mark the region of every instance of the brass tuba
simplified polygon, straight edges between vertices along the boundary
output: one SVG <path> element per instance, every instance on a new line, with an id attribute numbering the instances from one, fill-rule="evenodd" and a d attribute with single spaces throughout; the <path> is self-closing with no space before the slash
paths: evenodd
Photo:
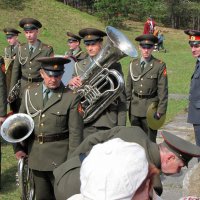
<path id="1" fill-rule="evenodd" d="M 1 135 L 6 142 L 15 143 L 22 142 L 30 136 L 33 131 L 34 127 L 34 122 L 32 118 L 29 115 L 21 113 L 20 113 L 9 116 L 9 117 L 4 121 L 1 127 Z M 33 179 L 31 171 L 28 167 L 28 162 L 27 158 L 23 158 L 19 160 L 18 165 L 18 174 L 16 178 L 18 178 L 16 180 L 20 187 L 21 195 L 21 199 L 24 200 L 30 200 L 34 199 L 34 195 L 35 193 Z"/>
<path id="2" fill-rule="evenodd" d="M 137 51 L 134 46 L 124 34 L 115 28 L 110 26 L 106 27 L 107 38 L 107 42 L 105 46 L 99 53 L 96 58 L 92 61 L 85 72 L 80 77 L 83 83 L 81 87 L 74 90 L 81 95 L 81 103 L 83 108 L 84 114 L 84 123 L 88 123 L 92 121 L 98 117 L 120 94 L 124 89 L 124 81 L 122 75 L 117 71 L 113 69 L 109 70 L 108 68 L 114 63 L 126 56 L 137 57 L 138 55 Z"/>

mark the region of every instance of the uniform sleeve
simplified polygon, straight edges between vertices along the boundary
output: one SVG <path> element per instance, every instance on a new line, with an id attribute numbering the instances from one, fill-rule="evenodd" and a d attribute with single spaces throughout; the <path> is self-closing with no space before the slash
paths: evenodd
<path id="1" fill-rule="evenodd" d="M 129 68 L 126 82 L 126 97 L 127 105 L 127 109 L 128 111 L 130 106 L 132 94 L 132 88 L 133 88 L 131 75 L 130 72 L 130 66 Z"/>
<path id="2" fill-rule="evenodd" d="M 25 148 L 26 150 L 27 148 L 26 149 L 27 146 L 28 145 L 23 142 L 23 146 L 21 143 L 14 143 L 13 146 L 14 153 L 19 152 L 17 151 L 22 151 L 26 152 Z M 25 103 L 25 93 L 27 92 L 24 92 L 24 93 L 20 107 L 19 112 L 20 113 L 28 113 L 26 112 Z"/>
<path id="3" fill-rule="evenodd" d="M 6 79 L 5 75 L 2 70 L 3 59 L 1 57 L 0 60 L 0 117 L 5 117 L 7 113 L 7 99 L 6 95 L 7 97 L 6 92 Z"/>
<path id="4" fill-rule="evenodd" d="M 21 80 L 21 65 L 19 61 L 19 52 L 21 48 L 19 47 L 16 54 L 16 58 L 15 56 L 12 72 L 11 79 L 10 89 L 12 89 L 16 83 L 17 83 L 20 78 Z"/>
<path id="5" fill-rule="evenodd" d="M 116 101 L 117 101 L 117 109 L 118 117 L 117 121 L 118 119 L 117 125 L 120 126 L 126 126 L 126 119 L 127 121 L 126 112 L 126 98 L 125 85 L 124 83 L 124 88 L 123 90 L 120 94 Z M 110 68 L 110 69 L 114 69 L 118 71 L 122 76 L 123 78 L 123 82 L 124 80 L 124 75 L 122 69 L 122 67 L 120 63 L 114 63 Z"/>
<path id="6" fill-rule="evenodd" d="M 70 108 L 69 115 L 69 120 L 68 124 L 69 130 L 69 151 L 68 155 L 70 156 L 70 155 L 79 145 L 82 142 L 83 138 L 83 127 L 84 127 L 83 123 L 83 119 L 82 108 L 80 103 L 80 99 L 77 95 L 73 102 Z"/>
<path id="7" fill-rule="evenodd" d="M 167 110 L 168 98 L 168 81 L 167 74 L 166 65 L 164 62 L 159 71 L 158 80 L 158 95 L 159 101 L 158 108 L 157 112 L 163 114 L 165 114 Z"/>

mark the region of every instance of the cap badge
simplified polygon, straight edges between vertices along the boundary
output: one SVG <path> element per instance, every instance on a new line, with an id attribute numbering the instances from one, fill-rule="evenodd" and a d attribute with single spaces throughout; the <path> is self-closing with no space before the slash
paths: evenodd
<path id="1" fill-rule="evenodd" d="M 191 38 L 191 40 L 195 41 L 195 36 L 191 36 L 190 40 Z"/>
<path id="2" fill-rule="evenodd" d="M 25 24 L 24 27 L 28 27 L 32 25 L 33 24 Z"/>
<path id="3" fill-rule="evenodd" d="M 58 67 L 58 65 L 55 65 L 53 67 L 55 71 Z"/>
<path id="4" fill-rule="evenodd" d="M 148 40 L 145 40 L 145 43 L 148 43 Z"/>
<path id="5" fill-rule="evenodd" d="M 90 39 L 91 37 L 91 35 L 88 35 L 87 38 Z"/>

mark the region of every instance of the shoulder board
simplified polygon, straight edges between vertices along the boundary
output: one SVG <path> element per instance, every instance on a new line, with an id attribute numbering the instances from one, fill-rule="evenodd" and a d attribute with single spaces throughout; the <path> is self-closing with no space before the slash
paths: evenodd
<path id="1" fill-rule="evenodd" d="M 42 43 L 42 47 L 47 48 L 54 48 L 52 46 Z"/>
<path id="2" fill-rule="evenodd" d="M 25 43 L 20 43 L 19 46 L 25 46 L 27 44 Z"/>
<path id="3" fill-rule="evenodd" d="M 162 60 L 156 59 L 155 61 L 161 64 L 164 63 Z"/>
<path id="4" fill-rule="evenodd" d="M 27 88 L 32 89 L 39 87 L 41 83 L 39 82 L 35 83 L 33 83 Z"/>

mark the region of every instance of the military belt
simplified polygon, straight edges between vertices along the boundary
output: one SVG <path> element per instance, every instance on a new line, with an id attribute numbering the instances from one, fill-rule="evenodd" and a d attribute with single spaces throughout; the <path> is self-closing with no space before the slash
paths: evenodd
<path id="1" fill-rule="evenodd" d="M 149 95 L 137 94 L 139 93 L 133 92 L 135 96 L 136 96 L 142 99 L 148 99 L 153 98 L 157 96 L 157 92 L 153 93 Z"/>
<path id="2" fill-rule="evenodd" d="M 35 135 L 35 140 L 39 142 L 41 144 L 47 142 L 53 142 L 63 140 L 69 138 L 69 134 L 65 133 L 57 133 L 59 134 L 46 135 L 42 136 L 44 135 Z"/>
<path id="3" fill-rule="evenodd" d="M 27 81 L 31 83 L 32 82 L 41 82 L 44 80 L 41 78 L 35 78 L 27 77 L 29 78 L 22 76 L 21 79 Z"/>

